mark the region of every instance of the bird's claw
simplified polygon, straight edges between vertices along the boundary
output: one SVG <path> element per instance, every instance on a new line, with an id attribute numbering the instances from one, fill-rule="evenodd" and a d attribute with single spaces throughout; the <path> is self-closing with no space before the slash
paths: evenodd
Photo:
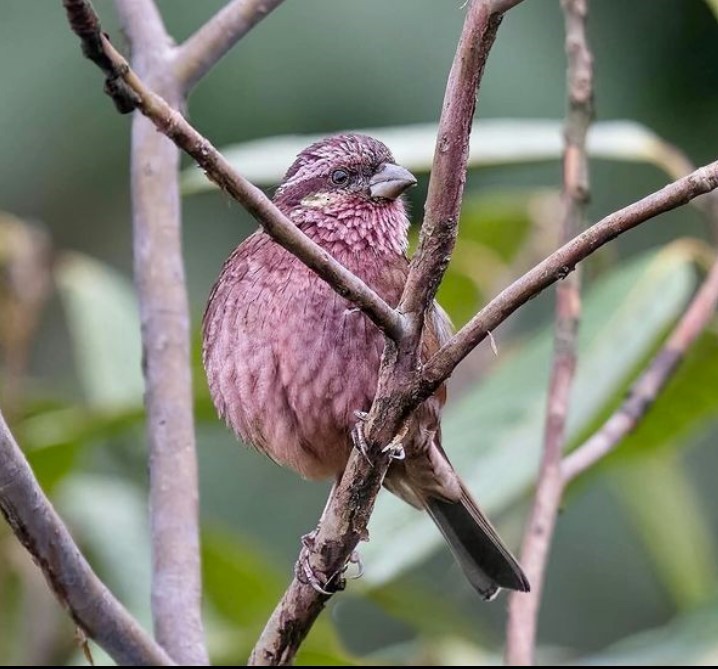
<path id="1" fill-rule="evenodd" d="M 345 581 L 343 577 L 343 572 L 335 574 L 327 578 L 325 574 L 318 574 L 314 569 L 310 563 L 310 552 L 314 545 L 315 531 L 308 534 L 303 535 L 301 539 L 303 547 L 300 553 L 295 569 L 295 574 L 300 582 L 310 585 L 314 590 L 323 595 L 330 596 L 344 589 L 345 585 Z"/>
<path id="2" fill-rule="evenodd" d="M 351 564 L 355 564 L 357 567 L 357 572 L 355 575 L 351 575 L 350 578 L 354 579 L 358 579 L 362 577 L 364 573 L 364 567 L 363 562 L 359 553 L 357 550 L 354 550 L 350 556 L 345 567 L 345 572 Z"/>
<path id="3" fill-rule="evenodd" d="M 369 452 L 369 446 L 364 433 L 364 425 L 369 415 L 365 412 L 358 410 L 354 412 L 355 417 L 358 419 L 353 428 L 351 434 L 352 441 L 354 446 L 370 464 L 373 464 Z"/>
<path id="4" fill-rule="evenodd" d="M 405 450 L 400 440 L 395 439 L 382 449 L 382 453 L 387 453 L 392 460 L 396 460 L 400 461 L 405 459 L 406 455 Z"/>

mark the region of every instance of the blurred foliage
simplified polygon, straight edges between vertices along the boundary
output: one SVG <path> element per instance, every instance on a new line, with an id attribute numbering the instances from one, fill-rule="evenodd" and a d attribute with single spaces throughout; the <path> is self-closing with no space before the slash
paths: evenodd
<path id="1" fill-rule="evenodd" d="M 0 210 L 0 254 L 0 403 L 37 474 L 98 572 L 145 626 L 150 627 L 146 460 L 138 311 L 132 286 L 127 162 L 130 127 L 102 94 L 99 74 L 80 58 L 78 44 L 65 25 L 61 4 L 5 0 L 0 25 L 0 77 L 5 93 L 0 111 Z M 718 326 L 714 323 L 696 345 L 644 421 L 616 452 L 570 487 L 550 563 L 540 626 L 541 661 L 580 664 L 714 664 L 718 656 L 718 512 L 714 474 L 718 469 Z M 283 5 L 218 66 L 191 98 L 191 119 L 219 146 L 235 146 L 230 155 L 263 186 L 273 185 L 307 137 L 353 128 L 379 128 L 399 158 L 420 173 L 420 185 L 410 195 L 418 223 L 445 80 L 463 16 L 459 3 L 407 0 L 344 3 L 306 0 Z M 464 323 L 485 301 L 555 246 L 557 237 L 560 138 L 565 71 L 559 2 L 523 3 L 505 19 L 484 80 L 457 251 L 439 295 L 457 325 Z M 592 137 L 592 221 L 656 188 L 686 166 L 678 147 L 697 164 L 715 159 L 714 122 L 718 108 L 716 3 L 696 0 L 591 4 L 590 33 L 595 52 L 598 122 Z M 302 664 L 483 664 L 500 662 L 505 607 L 478 602 L 425 517 L 382 494 L 362 553 L 367 573 L 324 613 L 298 659 Z M 195 333 L 194 366 L 201 480 L 206 621 L 210 648 L 215 663 L 242 664 L 290 576 L 300 536 L 314 526 L 327 489 L 304 482 L 244 448 L 219 424 L 208 398 Z M 708 256 L 707 226 L 695 208 L 682 208 L 621 238 L 587 262 L 580 365 L 570 418 L 570 447 L 576 447 L 620 402 L 627 387 L 658 347 L 699 283 Z M 496 332 L 497 356 L 483 343 L 456 372 L 444 421 L 445 445 L 454 462 L 510 543 L 516 545 L 538 459 L 550 356 L 552 299 L 542 295 Z M 1 664 L 84 664 L 69 621 L 12 535 L 0 529 Z M 218 193 L 203 192 L 204 179 L 188 164 L 184 216 L 189 289 L 196 327 L 211 283 L 225 255 L 255 226 L 250 217 Z M 191 33 L 222 1 L 163 0 L 159 3 L 177 40 Z M 106 30 L 122 43 L 110 2 L 97 2 Z M 96 662 L 110 661 L 95 647 Z"/>

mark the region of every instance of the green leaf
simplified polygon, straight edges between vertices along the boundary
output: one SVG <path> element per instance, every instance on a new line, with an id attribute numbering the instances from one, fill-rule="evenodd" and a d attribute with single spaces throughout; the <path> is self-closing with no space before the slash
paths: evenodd
<path id="1" fill-rule="evenodd" d="M 594 655 L 571 662 L 572 666 L 715 666 L 718 661 L 718 601 L 714 601 L 692 612 L 680 615 L 663 627 L 639 633 L 622 640 L 603 651 Z"/>
<path id="2" fill-rule="evenodd" d="M 718 0 L 705 0 L 711 11 L 712 11 L 718 21 Z"/>
<path id="3" fill-rule="evenodd" d="M 88 402 L 93 407 L 105 409 L 117 409 L 141 404 L 143 389 L 141 369 L 141 349 L 138 310 L 132 286 L 126 278 L 108 266 L 79 253 L 65 253 L 56 265 L 55 276 L 65 310 L 77 362 Z"/>
<path id="4" fill-rule="evenodd" d="M 478 121 L 474 126 L 468 167 L 486 167 L 556 160 L 561 157 L 563 150 L 563 121 L 538 119 L 490 119 Z M 653 163 L 668 171 L 672 151 L 662 140 L 646 127 L 631 121 L 612 121 L 594 124 L 591 128 L 588 143 L 591 157 L 624 161 Z M 296 157 L 306 146 L 324 137 L 319 135 L 285 135 L 251 141 L 222 148 L 222 152 L 235 169 L 251 181 L 261 184 L 277 184 Z M 356 131 L 373 136 L 387 144 L 400 164 L 417 173 L 430 171 L 435 147 L 437 128 L 436 124 L 418 124 L 405 126 L 366 129 Z M 194 165 L 183 173 L 183 190 L 185 194 L 192 194 L 216 188 Z"/>
<path id="5" fill-rule="evenodd" d="M 568 440 L 576 438 L 625 386 L 627 373 L 655 347 L 665 331 L 683 309 L 696 284 L 692 249 L 687 245 L 676 243 L 659 252 L 640 256 L 602 278 L 587 291 L 581 329 L 579 367 L 572 397 Z M 546 387 L 553 343 L 551 326 L 535 335 L 512 357 L 458 401 L 449 401 L 442 424 L 445 446 L 455 466 L 487 512 L 492 516 L 505 509 L 527 491 L 536 473 L 542 441 Z M 370 525 L 372 540 L 362 549 L 366 567 L 365 584 L 381 584 L 424 558 L 441 544 L 441 537 L 427 516 L 384 493 L 380 498 Z"/>
<path id="6" fill-rule="evenodd" d="M 468 321 L 495 286 L 497 278 L 507 275 L 511 263 L 525 246 L 532 230 L 529 208 L 536 195 L 536 191 L 512 189 L 507 191 L 473 194 L 465 199 L 461 214 L 460 235 L 449 267 L 439 289 L 438 299 L 457 327 Z"/>
<path id="7" fill-rule="evenodd" d="M 717 583 L 716 552 L 709 521 L 686 473 L 679 453 L 662 449 L 613 470 L 613 488 L 633 518 L 636 531 L 640 534 L 653 560 L 657 573 L 679 607 L 686 608 L 705 602 Z"/>
<path id="8" fill-rule="evenodd" d="M 614 459 L 634 456 L 638 453 L 679 444 L 692 431 L 709 420 L 718 416 L 718 393 L 705 391 L 714 386 L 718 375 L 718 332 L 708 329 L 691 348 L 673 376 L 650 409 L 646 417 L 631 434 L 627 436 L 620 449 L 608 457 Z"/>
<path id="9" fill-rule="evenodd" d="M 93 474 L 73 474 L 65 479 L 58 488 L 55 500 L 62 517 L 67 520 L 82 545 L 86 547 L 100 576 L 146 629 L 151 629 L 150 592 L 150 568 L 151 562 L 146 499 L 141 490 L 129 481 L 113 477 Z"/>
<path id="10" fill-rule="evenodd" d="M 77 406 L 47 406 L 38 411 L 33 411 L 16 426 L 17 436 L 37 478 L 44 490 L 50 491 L 66 476 L 70 474 L 83 448 L 93 443 L 102 443 L 105 439 L 121 433 L 142 420 L 143 414 L 142 409 L 138 407 L 123 411 L 108 411 L 94 410 Z"/>
<path id="11" fill-rule="evenodd" d="M 528 209 L 538 191 L 543 194 L 545 191 L 512 189 L 506 190 L 468 194 L 462 205 L 461 222 L 461 241 L 465 239 L 494 251 L 500 260 L 507 264 L 513 261 L 526 242 L 531 231 L 531 219 L 528 213 Z"/>

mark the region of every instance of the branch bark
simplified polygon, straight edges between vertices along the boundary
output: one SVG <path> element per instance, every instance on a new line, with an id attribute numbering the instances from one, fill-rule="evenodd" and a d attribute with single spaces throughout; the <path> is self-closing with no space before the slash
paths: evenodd
<path id="1" fill-rule="evenodd" d="M 165 135 L 195 160 L 209 178 L 253 215 L 275 241 L 293 253 L 312 269 L 340 294 L 353 302 L 379 327 L 393 339 L 399 339 L 403 330 L 402 318 L 369 287 L 345 268 L 324 250 L 306 236 L 290 221 L 286 218 L 264 193 L 235 171 L 215 147 L 191 126 L 181 114 L 145 84 L 105 36 L 101 36 L 103 54 L 112 66 L 111 76 L 119 78 L 127 86 L 138 109 Z"/>
<path id="2" fill-rule="evenodd" d="M 152 607 L 155 638 L 179 663 L 191 665 L 208 664 L 201 613 L 202 590 L 199 539 L 198 485 L 190 356 L 190 320 L 181 243 L 181 206 L 178 175 L 179 151 L 174 143 L 156 132 L 151 123 L 140 114 L 135 114 L 132 127 L 131 176 L 133 222 L 134 271 L 141 320 L 149 450 L 151 544 L 152 548 Z M 153 0 L 116 0 L 116 7 L 131 47 L 134 65 L 174 107 L 182 108 L 184 103 L 182 91 L 170 69 L 173 48 Z"/>
<path id="3" fill-rule="evenodd" d="M 524 533 L 520 560 L 531 586 L 530 594 L 510 592 L 507 629 L 506 661 L 509 666 L 534 665 L 538 616 L 541 603 L 546 568 L 562 493 L 560 464 L 565 442 L 565 430 L 577 360 L 577 341 L 581 309 L 580 272 L 576 270 L 556 286 L 554 355 L 547 397 L 547 409 L 544 444 L 533 505 Z M 561 243 L 565 244 L 584 228 L 589 194 L 588 163 L 586 148 L 586 136 L 593 114 L 593 60 L 586 33 L 587 0 L 562 0 L 566 35 L 568 107 L 564 130 L 565 142 L 563 161 L 563 204 L 564 214 L 561 229 Z"/>
<path id="4" fill-rule="evenodd" d="M 367 525 L 391 459 L 388 454 L 375 447 L 369 456 L 370 460 L 357 453 L 353 454 L 339 483 L 332 490 L 328 504 L 317 528 L 307 543 L 307 548 L 296 565 L 294 578 L 269 619 L 249 659 L 249 665 L 268 666 L 283 666 L 291 663 L 298 649 L 331 595 L 320 593 L 309 584 L 304 572 L 305 565 L 315 574 L 322 574 L 331 591 L 343 589 L 343 573 L 350 555 L 359 542 L 367 536 Z"/>
<path id="5" fill-rule="evenodd" d="M 98 578 L 82 555 L 70 534 L 39 486 L 28 463 L 0 413 L 0 509 L 15 534 L 34 559 L 55 595 L 84 633 L 98 643 L 119 665 L 173 665 L 172 660 L 146 633 Z"/>
<path id="6" fill-rule="evenodd" d="M 616 237 L 661 214 L 686 204 L 699 196 L 710 192 L 718 188 L 718 160 L 697 169 L 690 174 L 667 185 L 661 189 L 605 217 L 556 251 L 515 281 L 484 307 L 439 350 L 425 365 L 419 396 L 424 400 L 450 375 L 457 364 L 515 311 L 546 288 L 569 274 L 579 262 Z"/>
<path id="7" fill-rule="evenodd" d="M 423 324 L 423 315 L 432 302 L 449 262 L 457 238 L 459 215 L 465 182 L 471 130 L 478 92 L 487 59 L 503 15 L 492 11 L 490 2 L 474 1 L 469 7 L 448 79 L 439 126 L 419 245 L 411 261 L 410 270 L 399 307 L 400 313 L 414 315 L 412 333 L 415 345 L 419 338 Z"/>
<path id="8" fill-rule="evenodd" d="M 176 51 L 174 58 L 174 74 L 176 80 L 186 95 L 207 72 L 248 32 L 258 23 L 283 2 L 283 0 L 234 0 L 226 5 L 182 44 Z"/>
<path id="9" fill-rule="evenodd" d="M 562 486 L 565 486 L 599 461 L 617 447 L 620 443 L 637 425 L 650 408 L 685 356 L 687 351 L 714 316 L 718 302 L 718 262 L 717 258 L 704 282 L 665 344 L 631 388 L 627 398 L 621 406 L 595 434 L 565 458 L 561 465 Z"/>

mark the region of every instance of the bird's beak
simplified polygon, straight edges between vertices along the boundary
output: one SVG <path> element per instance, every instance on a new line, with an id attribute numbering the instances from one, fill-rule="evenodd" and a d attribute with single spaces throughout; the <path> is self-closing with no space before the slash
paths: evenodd
<path id="1" fill-rule="evenodd" d="M 409 171 L 402 167 L 391 163 L 385 163 L 381 167 L 371 178 L 369 184 L 369 191 L 372 198 L 380 198 L 394 200 L 398 198 L 403 192 L 417 183 L 416 179 Z"/>

